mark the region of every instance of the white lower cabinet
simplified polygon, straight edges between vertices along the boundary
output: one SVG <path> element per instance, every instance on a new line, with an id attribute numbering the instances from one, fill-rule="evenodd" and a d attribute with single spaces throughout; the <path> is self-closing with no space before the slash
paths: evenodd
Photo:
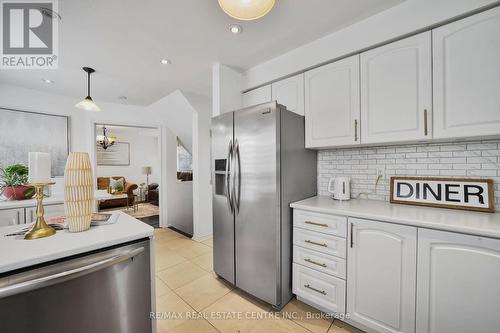
<path id="1" fill-rule="evenodd" d="M 294 262 L 310 268 L 342 279 L 346 279 L 346 260 L 338 257 L 329 255 L 312 250 L 303 248 L 299 246 L 293 246 L 293 260 Z"/>
<path id="2" fill-rule="evenodd" d="M 306 299 L 326 311 L 336 313 L 345 313 L 345 280 L 334 277 L 302 266 L 297 264 L 293 264 L 293 284 L 292 289 L 294 294 L 305 299 Z"/>
<path id="3" fill-rule="evenodd" d="M 25 212 L 24 214 L 25 209 L 23 208 L 18 208 L 14 209 L 10 209 L 0 210 L 0 226 L 9 226 L 13 225 L 22 224 L 25 222 Z"/>
<path id="4" fill-rule="evenodd" d="M 323 311 L 330 313 L 345 314 L 346 270 L 346 247 L 347 219 L 343 217 L 294 209 L 293 248 L 293 263 L 292 290 L 301 300 Z"/>
<path id="5" fill-rule="evenodd" d="M 347 266 L 347 312 L 352 320 L 377 332 L 414 332 L 415 322 L 416 254 L 417 229 L 413 227 L 360 219 L 350 218 L 349 223 Z"/>
<path id="6" fill-rule="evenodd" d="M 319 252 L 340 257 L 345 258 L 346 245 L 345 244 L 345 238 L 333 236 L 299 228 L 293 228 L 293 244 L 309 249 Z"/>
<path id="7" fill-rule="evenodd" d="M 417 316 L 416 329 L 417 333 L 443 333 L 447 332 L 460 333 L 483 333 L 500 332 L 500 240 L 448 232 L 423 229 L 419 229 L 418 234 Z"/>
<path id="8" fill-rule="evenodd" d="M 64 204 L 56 204 L 54 205 L 50 205 L 44 206 L 44 215 L 45 219 L 58 216 L 63 216 L 65 215 Z M 26 223 L 30 223 L 34 221 L 36 218 L 36 207 L 28 207 L 30 208 L 26 208 Z"/>
<path id="9" fill-rule="evenodd" d="M 485 333 L 500 332 L 500 239 L 496 239 L 428 229 L 385 222 L 326 214 L 294 209 L 293 290 L 299 299 L 325 312 L 346 314 L 347 322 L 369 332 L 388 333 Z M 338 230 L 346 230 L 347 234 L 343 234 Z"/>

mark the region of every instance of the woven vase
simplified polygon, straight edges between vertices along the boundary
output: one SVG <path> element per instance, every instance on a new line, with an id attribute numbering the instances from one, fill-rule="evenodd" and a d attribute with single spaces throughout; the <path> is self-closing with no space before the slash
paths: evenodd
<path id="1" fill-rule="evenodd" d="M 65 169 L 64 179 L 65 183 L 65 187 L 64 194 L 65 198 L 64 202 L 66 219 L 70 232 L 79 232 L 87 230 L 90 228 L 94 202 L 94 184 L 93 180 L 91 162 L 88 154 L 83 152 L 71 152 L 68 157 Z"/>

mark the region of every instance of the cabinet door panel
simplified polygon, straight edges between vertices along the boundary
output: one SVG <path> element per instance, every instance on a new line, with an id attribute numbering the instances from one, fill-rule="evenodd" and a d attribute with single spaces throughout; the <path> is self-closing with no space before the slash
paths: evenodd
<path id="1" fill-rule="evenodd" d="M 276 100 L 280 104 L 286 106 L 287 110 L 291 111 L 300 115 L 304 115 L 304 74 L 300 74 L 295 76 L 273 83 L 271 87 L 272 95 L 272 100 Z"/>
<path id="2" fill-rule="evenodd" d="M 248 107 L 259 104 L 269 102 L 271 101 L 271 85 L 265 85 L 267 86 L 260 87 L 242 94 L 242 101 L 243 107 Z"/>
<path id="3" fill-rule="evenodd" d="M 434 82 L 435 138 L 445 138 L 500 135 L 500 129 L 500 8 L 493 9 L 452 23 L 433 30 L 433 78 Z"/>
<path id="4" fill-rule="evenodd" d="M 361 143 L 379 143 L 417 140 L 431 138 L 431 127 L 430 120 L 432 88 L 431 75 L 431 32 L 427 32 L 368 51 L 361 54 L 361 127 Z M 427 121 L 427 131 L 424 126 Z M 427 116 L 427 120 L 423 118 Z"/>
<path id="5" fill-rule="evenodd" d="M 12 209 L 0 210 L 0 226 L 7 226 L 20 224 L 24 223 L 24 208 L 20 208 L 16 209 Z"/>
<path id="6" fill-rule="evenodd" d="M 500 332 L 500 317 L 498 313 L 500 306 L 500 240 L 425 229 L 419 229 L 418 251 L 417 298 L 417 333 L 440 333 L 444 332 L 465 333 L 479 333 Z"/>
<path id="7" fill-rule="evenodd" d="M 404 226 L 393 224 L 357 219 L 349 219 L 349 223 L 352 224 L 352 247 L 348 247 L 347 300 L 347 311 L 351 316 L 352 320 L 372 329 L 378 332 L 414 332 L 415 314 L 416 237 L 417 232 L 415 227 Z"/>
<path id="8" fill-rule="evenodd" d="M 48 205 L 44 206 L 44 215 L 45 219 L 58 216 L 63 216 L 65 215 L 64 204 L 56 204 L 54 205 Z M 36 207 L 31 207 L 26 209 L 26 223 L 30 223 L 36 220 Z"/>
<path id="9" fill-rule="evenodd" d="M 305 100 L 306 148 L 321 148 L 359 144 L 359 128 L 355 128 L 356 123 L 359 123 L 359 56 L 357 55 L 312 70 L 305 73 Z"/>

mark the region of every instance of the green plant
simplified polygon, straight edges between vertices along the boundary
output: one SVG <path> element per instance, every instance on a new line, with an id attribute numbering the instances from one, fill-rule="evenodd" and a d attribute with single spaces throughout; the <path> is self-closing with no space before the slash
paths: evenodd
<path id="1" fill-rule="evenodd" d="M 0 187 L 14 186 L 20 186 L 26 184 L 28 181 L 28 167 L 24 165 L 20 164 L 14 164 L 3 168 L 5 167 L 0 167 Z"/>

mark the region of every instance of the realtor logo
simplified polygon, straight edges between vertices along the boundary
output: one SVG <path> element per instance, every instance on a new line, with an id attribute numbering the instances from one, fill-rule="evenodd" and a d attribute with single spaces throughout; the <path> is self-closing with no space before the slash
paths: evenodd
<path id="1" fill-rule="evenodd" d="M 57 0 L 52 0 L 38 1 L 36 0 L 28 1 L 0 0 L 1 6 L 1 58 L 0 69 L 53 69 L 57 68 L 58 62 L 58 30 L 59 16 L 57 13 Z"/>

